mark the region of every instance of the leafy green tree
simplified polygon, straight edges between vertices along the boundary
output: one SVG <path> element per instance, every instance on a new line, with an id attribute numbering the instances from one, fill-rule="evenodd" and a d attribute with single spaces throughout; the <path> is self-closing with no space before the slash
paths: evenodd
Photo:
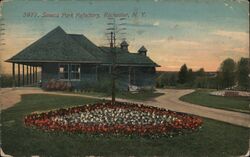
<path id="1" fill-rule="evenodd" d="M 194 79 L 195 81 L 195 76 L 193 70 L 191 69 L 188 70 L 187 79 L 188 84 L 189 83 L 193 83 Z"/>
<path id="2" fill-rule="evenodd" d="M 234 60 L 230 58 L 229 58 L 225 60 L 221 63 L 220 68 L 221 77 L 220 77 L 222 85 L 225 89 L 225 87 L 230 87 L 234 85 L 235 84 L 236 74 L 236 64 Z"/>
<path id="3" fill-rule="evenodd" d="M 204 77 L 205 76 L 205 72 L 204 68 L 200 68 L 199 70 L 195 72 L 196 78 L 197 76 L 200 77 Z"/>
<path id="4" fill-rule="evenodd" d="M 167 74 L 165 73 L 163 73 L 159 75 L 156 80 L 156 86 L 160 88 L 164 87 L 164 85 L 165 87 L 168 81 Z"/>
<path id="5" fill-rule="evenodd" d="M 170 86 L 176 86 L 177 82 L 177 79 L 176 74 L 171 74 L 169 81 Z"/>
<path id="6" fill-rule="evenodd" d="M 237 78 L 239 86 L 245 89 L 248 89 L 250 86 L 250 78 L 248 76 L 250 72 L 249 63 L 248 64 L 249 60 L 248 58 L 241 58 L 239 62 L 238 61 L 237 72 Z"/>
<path id="7" fill-rule="evenodd" d="M 183 84 L 187 82 L 188 78 L 188 69 L 185 63 L 184 65 L 182 65 L 178 74 L 179 81 L 178 79 L 179 83 Z"/>
<path id="8" fill-rule="evenodd" d="M 163 72 L 165 73 L 162 73 L 157 77 L 156 82 L 156 86 L 160 88 L 168 86 L 175 86 L 177 82 L 177 77 L 176 79 L 177 74 L 175 73 L 167 72 Z"/>

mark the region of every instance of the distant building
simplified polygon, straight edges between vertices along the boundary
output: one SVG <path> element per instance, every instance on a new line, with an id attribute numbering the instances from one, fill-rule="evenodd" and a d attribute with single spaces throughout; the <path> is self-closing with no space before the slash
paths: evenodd
<path id="1" fill-rule="evenodd" d="M 13 83 L 17 86 L 21 86 L 35 84 L 37 81 L 37 68 L 41 68 L 41 81 L 43 86 L 52 79 L 67 81 L 71 82 L 73 86 L 77 88 L 81 82 L 89 82 L 90 84 L 97 81 L 101 81 L 110 76 L 112 63 L 112 53 L 110 47 L 98 47 L 83 35 L 77 34 L 67 34 L 61 27 L 57 27 L 35 42 L 24 49 L 16 55 L 6 61 L 13 64 Z M 126 89 L 131 85 L 142 87 L 154 86 L 156 73 L 156 67 L 159 66 L 148 57 L 147 56 L 147 49 L 143 46 L 139 49 L 137 53 L 131 53 L 128 49 L 129 44 L 124 40 L 119 47 L 112 50 L 116 53 L 117 77 L 117 85 L 119 88 Z M 17 79 L 15 76 L 17 71 Z M 17 70 L 15 69 L 17 64 Z"/>

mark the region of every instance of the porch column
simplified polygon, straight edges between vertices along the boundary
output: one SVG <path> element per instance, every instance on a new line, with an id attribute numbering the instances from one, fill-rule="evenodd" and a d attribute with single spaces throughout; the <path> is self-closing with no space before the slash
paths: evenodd
<path id="1" fill-rule="evenodd" d="M 98 65 L 96 65 L 96 81 L 98 81 Z"/>
<path id="2" fill-rule="evenodd" d="M 18 62 L 18 81 L 17 86 L 20 87 L 20 64 Z"/>
<path id="3" fill-rule="evenodd" d="M 68 66 L 68 80 L 71 80 L 71 67 L 69 63 Z M 60 70 L 60 69 L 59 68 L 59 70 Z"/>
<path id="4" fill-rule="evenodd" d="M 25 80 L 24 75 L 25 75 L 24 64 L 22 64 L 22 83 L 23 87 L 25 84 Z"/>
<path id="5" fill-rule="evenodd" d="M 15 87 L 15 63 L 12 63 L 12 86 Z"/>
<path id="6" fill-rule="evenodd" d="M 128 70 L 129 70 L 128 73 L 129 71 L 128 79 L 129 86 L 131 83 L 131 68 L 130 66 Z"/>
<path id="7" fill-rule="evenodd" d="M 30 71 L 29 76 L 29 83 L 32 84 L 32 70 L 30 65 L 29 68 Z"/>
<path id="8" fill-rule="evenodd" d="M 133 84 L 136 84 L 136 77 L 135 79 L 136 75 L 136 68 L 134 68 L 133 71 Z"/>
<path id="9" fill-rule="evenodd" d="M 36 67 L 32 66 L 33 72 L 33 77 L 32 82 L 34 85 L 35 81 L 35 68 Z"/>
<path id="10" fill-rule="evenodd" d="M 29 83 L 29 73 L 28 75 L 29 72 L 28 65 L 26 65 L 26 85 L 30 84 Z"/>
<path id="11" fill-rule="evenodd" d="M 38 82 L 37 77 L 37 65 L 35 68 L 35 82 L 37 83 Z"/>
<path id="12" fill-rule="evenodd" d="M 109 72 L 111 75 L 111 66 L 109 66 Z"/>

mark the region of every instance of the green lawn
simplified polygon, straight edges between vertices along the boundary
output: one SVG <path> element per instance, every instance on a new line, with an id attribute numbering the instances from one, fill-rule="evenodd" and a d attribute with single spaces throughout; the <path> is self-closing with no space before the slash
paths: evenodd
<path id="1" fill-rule="evenodd" d="M 209 95 L 209 92 L 211 92 L 211 90 L 196 90 L 196 91 L 190 94 L 184 96 L 180 98 L 180 100 L 204 106 L 222 109 L 240 112 L 249 113 L 250 115 L 249 103 L 250 105 L 250 98 L 244 97 L 227 97 L 215 96 Z"/>
<path id="2" fill-rule="evenodd" d="M 34 94 L 36 95 L 25 95 L 22 97 L 22 101 L 15 106 L 6 110 L 2 111 L 1 115 L 2 121 L 2 134 L 1 138 L 3 151 L 14 156 L 29 156 L 33 155 L 48 156 L 76 156 L 97 155 L 108 156 L 159 156 L 181 156 L 190 157 L 209 156 L 214 157 L 233 156 L 245 154 L 248 147 L 248 143 L 249 129 L 220 122 L 208 119 L 204 119 L 204 124 L 202 129 L 198 132 L 186 135 L 173 137 L 166 137 L 158 139 L 153 139 L 138 137 L 129 138 L 124 136 L 116 137 L 100 137 L 82 134 L 77 134 L 45 132 L 25 127 L 23 123 L 23 118 L 25 115 L 35 111 L 47 110 L 62 107 L 77 105 L 95 102 L 98 100 L 73 97 L 46 95 Z"/>

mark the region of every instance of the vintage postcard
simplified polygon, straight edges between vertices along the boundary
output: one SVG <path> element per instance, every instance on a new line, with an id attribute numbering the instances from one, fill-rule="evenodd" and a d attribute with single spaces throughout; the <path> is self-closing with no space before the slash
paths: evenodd
<path id="1" fill-rule="evenodd" d="M 249 1 L 245 0 L 65 0 L 0 0 L 0 7 L 0 100 L 1 104 L 0 147 L 0 155 L 4 157 L 52 157 L 56 156 L 61 157 L 118 157 L 122 156 L 139 157 L 241 157 L 250 156 L 250 68 L 249 35 Z"/>

